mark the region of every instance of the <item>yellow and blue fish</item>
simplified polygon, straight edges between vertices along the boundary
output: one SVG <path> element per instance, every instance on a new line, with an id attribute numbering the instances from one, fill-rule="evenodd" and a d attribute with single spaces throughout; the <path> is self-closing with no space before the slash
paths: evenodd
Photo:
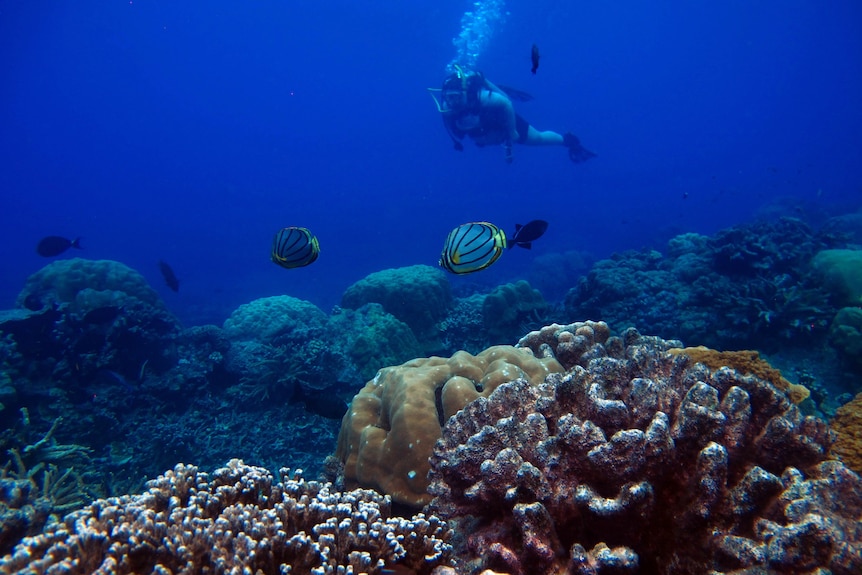
<path id="1" fill-rule="evenodd" d="M 505 233 L 495 225 L 487 222 L 471 222 L 457 227 L 449 233 L 438 264 L 448 271 L 455 274 L 468 274 L 487 268 L 497 260 L 506 248 L 507 244 Z"/>
<path id="2" fill-rule="evenodd" d="M 276 233 L 272 243 L 271 257 L 272 261 L 282 267 L 290 269 L 307 266 L 314 262 L 318 258 L 320 251 L 318 239 L 305 227 L 287 227 Z"/>

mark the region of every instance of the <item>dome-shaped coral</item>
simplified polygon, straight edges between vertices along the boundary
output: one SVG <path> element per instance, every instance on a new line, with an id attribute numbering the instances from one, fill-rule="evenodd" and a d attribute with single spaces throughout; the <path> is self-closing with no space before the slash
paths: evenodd
<path id="1" fill-rule="evenodd" d="M 95 296 L 104 291 L 121 292 L 156 307 L 163 308 L 163 304 L 158 295 L 138 272 L 119 262 L 108 260 L 90 260 L 79 258 L 73 258 L 50 263 L 28 278 L 16 301 L 16 306 L 33 308 L 34 299 L 43 305 L 75 302 L 77 297 L 80 308 L 86 307 L 79 297 L 80 292 L 87 289 Z M 98 302 L 89 307 L 93 308 L 106 304 Z"/>
<path id="2" fill-rule="evenodd" d="M 223 325 L 226 335 L 233 340 L 255 340 L 268 342 L 277 337 L 299 330 L 322 329 L 327 319 L 326 315 L 314 305 L 306 301 L 286 295 L 261 298 L 241 305 L 225 320 Z"/>
<path id="3" fill-rule="evenodd" d="M 368 303 L 380 303 L 384 310 L 408 325 L 414 332 L 420 343 L 433 346 L 438 336 L 436 328 L 436 324 L 445 318 L 452 301 L 451 291 L 447 278 L 441 270 L 425 265 L 416 265 L 407 267 L 383 270 L 371 274 L 350 286 L 342 296 L 342 307 L 357 309 Z"/>

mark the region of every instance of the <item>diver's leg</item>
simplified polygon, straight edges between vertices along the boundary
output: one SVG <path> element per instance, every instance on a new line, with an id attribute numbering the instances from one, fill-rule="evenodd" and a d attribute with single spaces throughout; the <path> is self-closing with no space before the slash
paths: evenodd
<path id="1" fill-rule="evenodd" d="M 552 130 L 540 131 L 531 126 L 527 125 L 526 136 L 520 143 L 527 145 L 564 145 L 564 136 Z"/>
<path id="2" fill-rule="evenodd" d="M 517 116 L 518 131 L 521 137 L 517 140 L 520 144 L 541 146 L 546 145 L 560 145 L 568 148 L 570 158 L 573 162 L 578 163 L 586 161 L 595 156 L 595 154 L 583 147 L 576 136 L 572 133 L 560 134 L 551 130 L 541 131 L 536 129 L 530 125 L 522 118 Z"/>

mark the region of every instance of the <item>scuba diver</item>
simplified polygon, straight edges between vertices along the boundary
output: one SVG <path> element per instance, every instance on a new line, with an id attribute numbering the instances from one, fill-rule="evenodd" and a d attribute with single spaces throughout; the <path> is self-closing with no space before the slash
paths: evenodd
<path id="1" fill-rule="evenodd" d="M 542 131 L 536 129 L 514 111 L 513 98 L 525 101 L 531 99 L 529 95 L 509 88 L 499 87 L 489 81 L 478 71 L 464 70 L 455 64 L 455 71 L 445 79 L 442 89 L 431 90 L 444 124 L 458 151 L 463 150 L 462 140 L 468 135 L 477 146 L 502 145 L 505 151 L 505 161 L 510 164 L 513 160 L 512 143 L 537 146 L 548 145 L 564 146 L 568 148 L 570 159 L 576 163 L 584 162 L 596 155 L 583 147 L 576 136 L 570 133 L 562 134 L 550 130 Z M 439 100 L 432 92 L 439 92 Z"/>

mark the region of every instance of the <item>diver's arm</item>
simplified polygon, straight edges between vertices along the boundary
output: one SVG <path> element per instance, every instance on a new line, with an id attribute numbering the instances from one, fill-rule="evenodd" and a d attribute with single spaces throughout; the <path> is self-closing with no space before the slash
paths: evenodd
<path id="1" fill-rule="evenodd" d="M 461 141 L 465 134 L 454 126 L 454 119 L 449 115 L 444 114 L 442 117 L 443 122 L 447 132 L 452 140 L 455 150 L 459 151 L 463 151 L 464 147 Z"/>

